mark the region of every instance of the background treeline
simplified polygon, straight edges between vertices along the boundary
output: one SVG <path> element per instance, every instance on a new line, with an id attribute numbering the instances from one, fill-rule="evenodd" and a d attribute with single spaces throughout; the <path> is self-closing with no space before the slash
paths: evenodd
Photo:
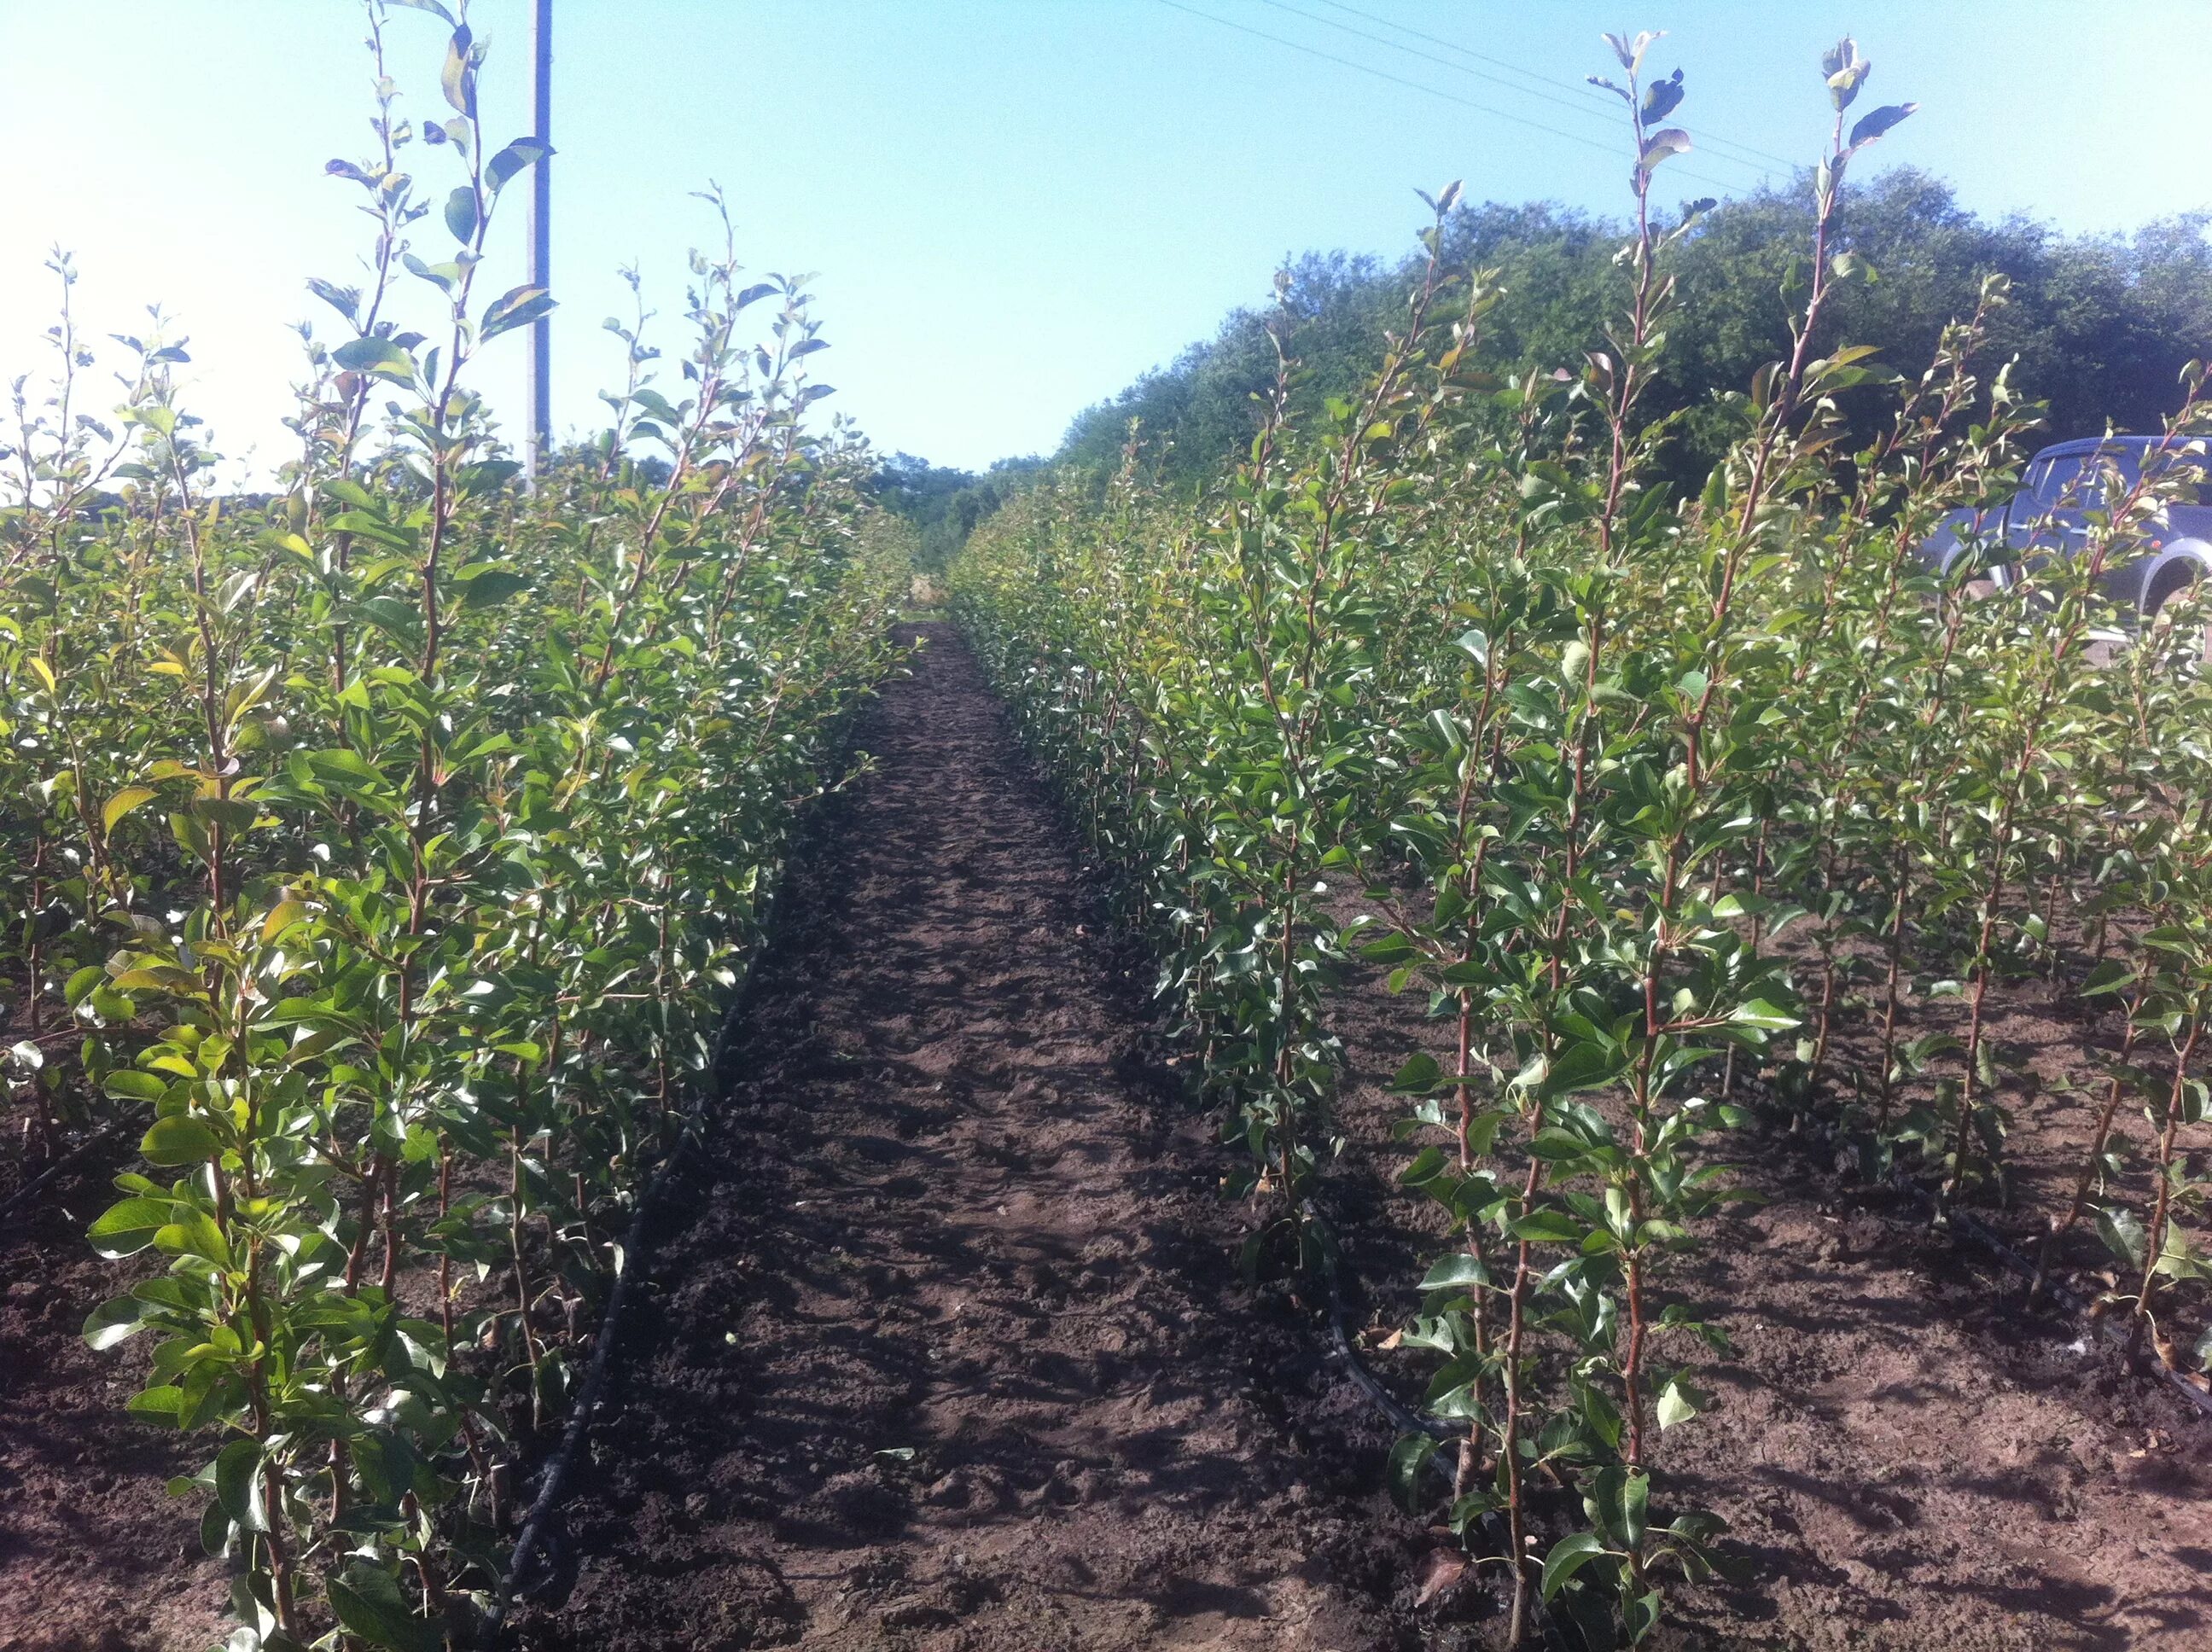
<path id="1" fill-rule="evenodd" d="M 1945 323 L 1972 312 L 1984 276 L 1994 270 L 2011 278 L 2013 302 L 1996 317 L 1989 348 L 1995 361 L 2017 357 L 2014 382 L 2027 397 L 2048 402 L 2051 438 L 2153 428 L 2180 402 L 2179 368 L 2212 351 L 2212 255 L 2202 213 L 2158 222 L 2129 236 L 2068 236 L 2021 216 L 1991 223 L 1960 205 L 1948 184 L 1921 172 L 1900 168 L 1869 183 L 1850 203 L 1838 251 L 1856 254 L 1863 273 L 1838 288 L 1823 318 L 1824 344 L 1844 338 L 1872 344 L 1899 367 L 1929 360 Z M 1676 480 L 1700 479 L 1741 429 L 1717 397 L 1745 387 L 1759 367 L 1787 347 L 1786 307 L 1802 303 L 1813 191 L 1805 179 L 1719 205 L 1689 236 L 1676 264 L 1683 301 L 1670 328 L 1652 410 L 1686 413 L 1663 463 Z M 1445 252 L 1453 268 L 1498 267 L 1505 296 L 1491 319 L 1488 351 L 1498 367 L 1579 367 L 1584 351 L 1602 348 L 1608 319 L 1620 313 L 1630 276 L 1614 257 L 1628 232 L 1626 224 L 1553 205 L 1486 203 L 1460 209 L 1449 222 Z M 1265 308 L 1235 312 L 1215 337 L 1076 418 L 1059 457 L 1102 464 L 1118 457 L 1130 417 L 1140 418 L 1167 475 L 1192 481 L 1206 476 L 1256 428 L 1253 397 L 1274 368 Z M 1314 403 L 1358 386 L 1379 364 L 1381 332 L 1402 307 L 1409 272 L 1384 261 L 1335 255 L 1307 258 L 1291 269 L 1287 301 L 1300 320 L 1296 351 L 1309 372 L 1301 394 Z M 1864 397 L 1859 410 L 1870 435 L 1881 398 Z"/>
<path id="2" fill-rule="evenodd" d="M 2202 213 L 2154 222 L 2128 236 L 2069 236 L 2023 216 L 1990 222 L 1961 205 L 1947 183 L 1903 167 L 1866 183 L 1847 207 L 1838 250 L 1856 254 L 1863 271 L 1834 294 L 1821 321 L 1825 344 L 1844 338 L 1874 344 L 1899 368 L 1929 359 L 1944 324 L 1972 311 L 1984 275 L 1995 270 L 2011 278 L 2013 301 L 1992 320 L 1990 359 L 2018 358 L 2013 382 L 2026 397 L 2047 402 L 2049 439 L 2154 428 L 2179 402 L 2179 368 L 2212 353 L 2212 255 Z M 1741 430 L 1741 408 L 1719 401 L 1786 348 L 1785 312 L 1802 295 L 1812 222 L 1809 184 L 1803 178 L 1718 206 L 1691 233 L 1676 261 L 1684 300 L 1671 327 L 1650 410 L 1682 416 L 1659 464 L 1668 480 L 1695 486 Z M 1629 276 L 1614 257 L 1629 231 L 1626 223 L 1550 203 L 1462 206 L 1447 224 L 1447 263 L 1499 268 L 1505 295 L 1490 319 L 1486 348 L 1498 369 L 1579 367 L 1623 308 Z M 1149 459 L 1167 479 L 1198 487 L 1249 442 L 1273 365 L 1267 306 L 1234 311 L 1214 336 L 1077 416 L 1054 460 L 1104 469 L 1118 460 L 1132 417 L 1140 421 Z M 1290 268 L 1283 301 L 1297 319 L 1302 414 L 1364 383 L 1379 363 L 1381 333 L 1401 311 L 1411 273 L 1394 261 L 1338 253 L 1306 255 Z M 984 477 L 899 458 L 880 485 L 922 531 L 926 559 L 934 566 L 1036 465 L 1004 461 Z M 1863 395 L 1848 410 L 1868 428 L 1885 416 L 1881 398 Z"/>
<path id="3" fill-rule="evenodd" d="M 874 474 L 872 488 L 878 500 L 907 519 L 916 531 L 915 562 L 922 571 L 940 571 L 979 523 L 1050 461 L 1038 457 L 1003 459 L 982 475 L 955 467 L 933 465 L 925 459 L 901 452 L 884 461 Z"/>

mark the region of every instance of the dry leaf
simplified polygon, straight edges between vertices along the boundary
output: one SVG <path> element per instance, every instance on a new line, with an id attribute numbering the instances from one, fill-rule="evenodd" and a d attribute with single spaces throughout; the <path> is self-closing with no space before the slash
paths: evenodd
<path id="1" fill-rule="evenodd" d="M 1468 1562 L 1463 1552 L 1440 1549 L 1431 1552 L 1425 1567 L 1422 1583 L 1416 1599 L 1416 1605 L 1425 1605 L 1460 1582 L 1468 1570 Z"/>

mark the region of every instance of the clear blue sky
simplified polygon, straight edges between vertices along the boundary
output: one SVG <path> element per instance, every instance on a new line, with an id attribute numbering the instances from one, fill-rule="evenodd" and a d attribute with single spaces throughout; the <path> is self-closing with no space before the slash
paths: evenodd
<path id="1" fill-rule="evenodd" d="M 2212 149 L 2201 113 L 2212 75 L 2212 4 L 2042 0 L 1678 0 L 1630 9 L 1563 0 L 1350 0 L 1378 22 L 1322 0 L 558 0 L 556 424 L 588 427 L 618 361 L 600 323 L 623 297 L 614 267 L 636 258 L 664 314 L 681 310 L 684 251 L 705 228 L 690 191 L 712 176 L 729 190 L 753 269 L 816 271 L 836 400 L 882 446 L 966 466 L 1054 446 L 1072 415 L 1210 331 L 1230 306 L 1262 298 L 1277 261 L 1305 248 L 1401 252 L 1422 217 L 1412 191 L 1463 177 L 1470 196 L 1620 207 L 1626 161 L 1488 111 L 1609 142 L 1605 110 L 1572 87 L 1610 64 L 1599 30 L 1664 27 L 1652 66 L 1687 71 L 1682 122 L 1702 134 L 1793 159 L 1814 155 L 1825 131 L 1817 54 L 1846 28 L 1877 64 L 1867 98 L 1923 105 L 1871 158 L 1943 173 L 1981 211 L 2031 213 L 2070 230 L 2106 231 L 2212 203 Z M 100 331 L 134 330 L 144 302 L 159 300 L 192 336 L 194 398 L 227 452 L 274 461 L 297 349 L 283 324 L 316 313 L 305 276 L 350 276 L 365 241 L 349 187 L 320 175 L 325 160 L 368 152 L 361 15 L 351 0 L 0 0 L 0 377 L 34 367 L 52 297 L 38 264 L 50 242 L 76 250 L 84 312 Z M 476 0 L 494 138 L 522 131 L 526 0 Z M 437 20 L 400 11 L 392 30 L 408 108 L 436 109 Z M 1751 187 L 1759 172 L 1708 148 L 1668 167 L 1675 195 Z M 515 406 L 520 337 L 499 342 L 483 381 L 498 404 Z M 520 203 L 490 273 L 502 286 L 520 278 Z M 1510 71 L 1435 43 L 1444 40 L 1561 83 L 1516 92 Z M 433 181 L 442 152 L 410 151 Z"/>

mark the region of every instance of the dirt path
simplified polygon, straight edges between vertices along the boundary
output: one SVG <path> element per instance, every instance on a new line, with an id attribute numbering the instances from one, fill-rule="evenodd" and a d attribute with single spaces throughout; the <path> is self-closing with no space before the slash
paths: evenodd
<path id="1" fill-rule="evenodd" d="M 604 1652 L 794 1645 L 1043 1652 L 1062 1648 L 1376 1649 L 1417 1644 L 1399 1610 L 1421 1542 L 1376 1494 L 1381 1436 L 1291 1325 L 1241 1289 L 1231 1264 L 1239 1213 L 1213 1197 L 1222 1152 L 1148 1045 L 1141 996 L 1095 932 L 1075 857 L 971 659 L 947 629 L 928 627 L 914 677 L 892 684 L 860 737 L 880 765 L 836 805 L 794 880 L 746 1012 L 732 1108 L 672 1204 L 684 1214 L 660 1235 L 583 1494 L 567 1513 L 577 1578 L 565 1608 L 525 1620 L 528 1645 Z"/>

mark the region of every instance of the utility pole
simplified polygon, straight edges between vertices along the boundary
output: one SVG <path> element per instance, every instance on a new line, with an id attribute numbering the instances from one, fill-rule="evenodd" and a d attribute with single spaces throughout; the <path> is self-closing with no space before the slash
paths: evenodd
<path id="1" fill-rule="evenodd" d="M 541 316 L 531 325 L 526 386 L 529 406 L 529 437 L 525 451 L 525 474 L 533 486 L 550 453 L 550 316 Z M 532 136 L 550 150 L 550 135 L 552 0 L 532 0 L 531 43 L 533 68 Z M 529 247 L 527 283 L 540 290 L 550 289 L 550 152 L 530 168 L 532 186 L 527 218 Z"/>

